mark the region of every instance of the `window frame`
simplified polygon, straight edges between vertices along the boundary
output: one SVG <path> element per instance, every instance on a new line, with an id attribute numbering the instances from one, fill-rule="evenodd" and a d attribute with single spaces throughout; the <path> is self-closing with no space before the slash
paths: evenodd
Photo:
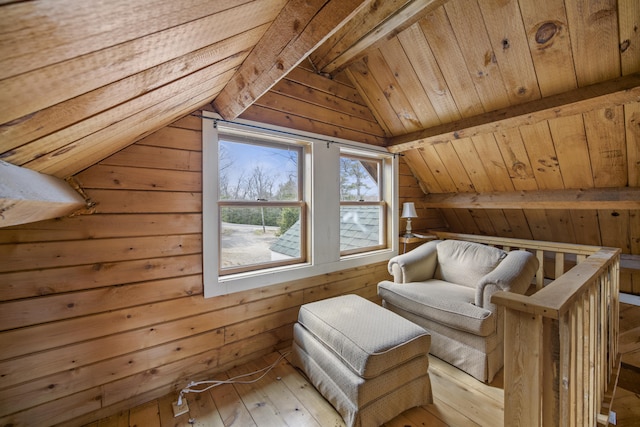
<path id="1" fill-rule="evenodd" d="M 218 275 L 220 276 L 264 270 L 270 268 L 303 263 L 307 261 L 307 222 L 306 217 L 307 209 L 304 194 L 304 184 L 305 176 L 304 172 L 305 152 L 304 146 L 299 144 L 293 144 L 280 141 L 276 142 L 270 139 L 263 139 L 256 135 L 252 137 L 239 136 L 232 133 L 218 132 L 219 137 L 216 143 L 223 140 L 237 144 L 243 144 L 281 149 L 290 148 L 296 151 L 298 155 L 297 174 L 297 200 L 269 200 L 221 199 L 219 193 L 217 202 L 219 219 L 222 215 L 223 207 L 242 208 L 265 208 L 294 207 L 300 209 L 300 256 L 285 260 L 269 261 L 235 267 L 222 268 L 222 251 L 218 250 Z M 218 249 L 222 244 L 222 235 L 221 231 L 222 221 L 218 221 Z"/>
<path id="2" fill-rule="evenodd" d="M 361 161 L 373 161 L 377 163 L 378 167 L 377 200 L 373 201 L 367 201 L 363 200 L 353 201 L 342 200 L 342 196 L 340 196 L 340 207 L 347 206 L 378 206 L 381 208 L 380 217 L 380 227 L 379 231 L 382 241 L 375 245 L 340 251 L 341 256 L 345 256 L 370 252 L 383 249 L 387 247 L 387 221 L 382 219 L 386 218 L 388 206 L 384 198 L 385 180 L 383 171 L 384 167 L 382 159 L 372 156 L 366 156 L 361 153 L 355 154 L 349 153 L 348 150 L 341 150 L 340 159 L 345 158 Z"/>
<path id="3" fill-rule="evenodd" d="M 214 113 L 204 111 L 202 120 L 203 152 L 203 192 L 202 196 L 203 216 L 203 269 L 204 297 L 206 298 L 275 285 L 291 281 L 299 281 L 315 276 L 385 261 L 398 253 L 399 210 L 392 207 L 398 205 L 398 159 L 393 154 L 380 151 L 372 154 L 373 146 L 332 137 L 329 144 L 327 136 L 238 119 L 233 123 L 221 121 L 214 127 L 214 119 L 221 119 Z M 304 145 L 304 185 L 305 215 L 308 222 L 307 240 L 305 245 L 307 260 L 298 264 L 274 267 L 220 276 L 218 254 L 219 217 L 218 200 L 218 162 L 217 135 L 220 129 L 241 134 L 258 135 L 264 139 L 283 140 Z M 385 214 L 387 244 L 385 248 L 362 253 L 340 255 L 339 222 L 340 218 L 339 159 L 341 152 L 383 159 L 383 172 L 385 183 L 383 198 L 388 204 Z"/>

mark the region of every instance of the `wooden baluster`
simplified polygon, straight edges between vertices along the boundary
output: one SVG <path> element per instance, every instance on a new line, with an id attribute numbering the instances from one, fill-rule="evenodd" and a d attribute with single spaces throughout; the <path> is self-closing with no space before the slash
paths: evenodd
<path id="1" fill-rule="evenodd" d="M 554 279 L 556 279 L 560 277 L 560 276 L 564 274 L 564 265 L 565 261 L 564 257 L 564 253 L 560 252 L 556 252 L 555 257 L 555 270 Z"/>
<path id="2" fill-rule="evenodd" d="M 536 286 L 537 290 L 539 290 L 543 288 L 544 284 L 544 251 L 542 250 L 536 250 L 536 258 L 538 259 L 539 263 L 538 269 L 536 275 Z"/>

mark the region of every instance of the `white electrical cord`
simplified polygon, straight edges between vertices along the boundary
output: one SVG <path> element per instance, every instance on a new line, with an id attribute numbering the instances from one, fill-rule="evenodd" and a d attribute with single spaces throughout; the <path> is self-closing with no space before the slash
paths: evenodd
<path id="1" fill-rule="evenodd" d="M 178 407 L 182 405 L 183 395 L 187 393 L 201 393 L 223 384 L 249 384 L 254 383 L 260 380 L 265 376 L 283 359 L 291 352 L 289 351 L 284 353 L 271 365 L 259 370 L 249 373 L 236 376 L 227 380 L 218 380 L 191 382 L 184 388 L 180 391 L 177 403 Z M 238 381 L 238 379 L 252 376 L 261 372 L 265 372 L 259 377 L 252 380 L 242 381 Z M 208 384 L 210 385 L 202 389 L 197 389 L 191 388 L 198 386 Z"/>

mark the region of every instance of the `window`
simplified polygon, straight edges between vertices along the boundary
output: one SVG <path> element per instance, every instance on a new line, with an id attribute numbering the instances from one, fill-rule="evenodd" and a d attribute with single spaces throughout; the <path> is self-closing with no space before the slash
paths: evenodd
<path id="1" fill-rule="evenodd" d="M 384 248 L 386 244 L 385 233 L 386 204 L 383 199 L 382 165 L 382 159 L 361 157 L 343 154 L 340 158 L 340 249 L 342 255 L 346 255 L 380 249 Z"/>
<path id="2" fill-rule="evenodd" d="M 262 269 L 269 267 L 299 263 L 306 260 L 306 235 L 305 204 L 303 198 L 303 147 L 274 142 L 249 139 L 220 133 L 218 143 L 218 200 L 220 231 L 218 238 L 219 256 L 219 275 L 224 275 Z"/>
<path id="3" fill-rule="evenodd" d="M 204 111 L 203 126 L 203 266 L 205 297 L 225 294 L 292 281 L 387 260 L 397 252 L 398 217 L 397 200 L 397 159 L 378 148 L 343 140 L 326 141 L 323 136 L 248 122 L 232 123 L 212 120 L 213 114 Z"/>

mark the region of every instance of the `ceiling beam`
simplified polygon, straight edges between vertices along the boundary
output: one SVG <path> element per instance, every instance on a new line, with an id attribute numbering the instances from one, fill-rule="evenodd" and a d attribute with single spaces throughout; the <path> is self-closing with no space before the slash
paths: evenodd
<path id="1" fill-rule="evenodd" d="M 569 209 L 573 210 L 588 209 L 632 210 L 640 209 L 640 187 L 620 187 L 616 188 L 601 188 L 531 191 L 478 193 L 462 193 L 428 194 L 422 201 L 424 207 L 431 208 L 476 209 Z"/>
<path id="2" fill-rule="evenodd" d="M 316 48 L 345 24 L 366 4 L 366 0 L 290 0 L 284 7 L 244 62 L 212 104 L 215 109 L 224 119 L 231 120 L 237 117 L 256 100 L 292 70 Z"/>
<path id="3" fill-rule="evenodd" d="M 497 132 L 516 127 L 533 124 L 546 120 L 579 114 L 598 109 L 608 108 L 629 103 L 640 102 L 640 73 L 636 73 L 627 76 L 577 89 L 567 92 L 532 101 L 449 123 L 391 138 L 387 147 L 392 152 L 397 153 L 427 145 L 476 136 L 481 134 Z"/>
<path id="4" fill-rule="evenodd" d="M 68 185 L 65 181 L 58 178 L 14 165 L 0 160 L 0 227 L 4 227 L 60 217 L 67 215 L 79 209 L 86 207 L 85 199 Z"/>
<path id="5" fill-rule="evenodd" d="M 367 49 L 375 47 L 378 43 L 382 43 L 415 23 L 432 11 L 446 3 L 448 0 L 387 0 L 383 2 L 372 1 L 365 7 L 346 25 L 326 41 L 315 51 L 311 54 L 310 59 L 318 71 L 331 74 L 340 71 L 362 56 Z"/>

